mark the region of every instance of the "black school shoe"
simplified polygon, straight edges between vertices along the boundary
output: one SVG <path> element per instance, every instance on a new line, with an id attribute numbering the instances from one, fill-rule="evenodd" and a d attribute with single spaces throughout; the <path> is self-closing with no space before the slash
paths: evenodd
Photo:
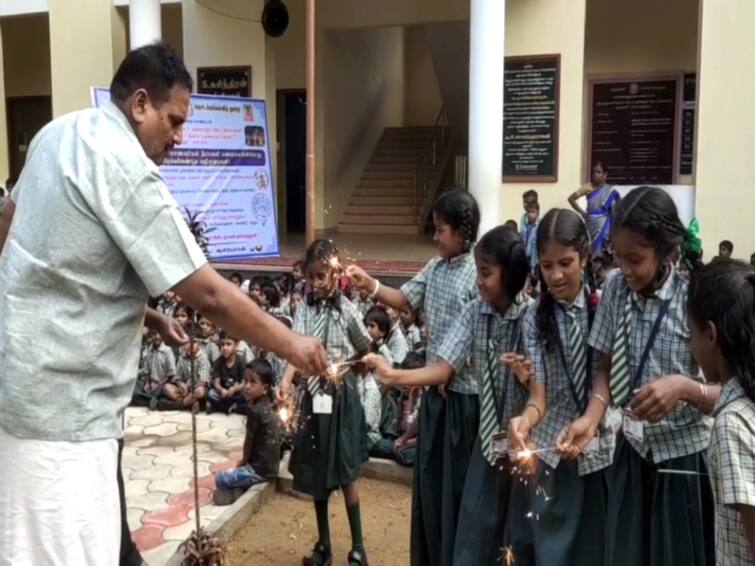
<path id="1" fill-rule="evenodd" d="M 318 542 L 313 549 L 313 554 L 302 559 L 302 566 L 331 566 L 333 562 L 332 553 L 329 545 L 323 545 Z"/>
<path id="2" fill-rule="evenodd" d="M 348 566 L 368 566 L 368 563 L 366 553 L 364 550 L 359 551 L 353 550 L 348 554 L 347 560 Z"/>

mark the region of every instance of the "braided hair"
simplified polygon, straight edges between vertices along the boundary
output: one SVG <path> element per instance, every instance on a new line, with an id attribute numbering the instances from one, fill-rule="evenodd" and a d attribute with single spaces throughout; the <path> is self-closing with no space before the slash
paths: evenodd
<path id="1" fill-rule="evenodd" d="M 590 258 L 591 244 L 590 237 L 584 221 L 581 216 L 573 211 L 564 209 L 552 209 L 543 217 L 538 228 L 536 243 L 538 254 L 544 253 L 548 245 L 553 241 L 563 246 L 572 248 L 578 252 L 581 259 Z M 541 295 L 536 315 L 539 339 L 543 344 L 546 351 L 552 351 L 560 338 L 555 316 L 556 299 L 548 292 L 547 283 L 541 269 L 540 273 Z M 585 297 L 591 324 L 595 313 L 595 301 L 591 300 L 593 290 L 593 280 L 590 274 L 590 261 L 585 269 Z"/>
<path id="2" fill-rule="evenodd" d="M 434 203 L 432 213 L 455 231 L 460 232 L 464 238 L 463 252 L 469 252 L 477 238 L 480 220 L 480 212 L 475 198 L 466 189 L 452 189 L 443 193 Z"/>
<path id="3" fill-rule="evenodd" d="M 303 263 L 303 270 L 305 274 L 313 266 L 318 263 L 327 267 L 333 275 L 337 275 L 336 268 L 330 263 L 334 258 L 338 259 L 338 250 L 333 241 L 324 239 L 317 239 L 307 249 Z M 329 299 L 333 307 L 340 311 L 340 290 L 336 287 Z M 315 300 L 313 295 L 310 291 L 307 296 L 307 302 L 310 306 L 315 304 Z"/>
<path id="4" fill-rule="evenodd" d="M 521 291 L 529 274 L 529 263 L 527 259 L 523 242 L 520 235 L 512 229 L 502 226 L 498 226 L 485 233 L 475 248 L 475 254 L 478 258 L 482 257 L 501 267 L 501 285 L 509 300 L 513 302 Z"/>
<path id="5" fill-rule="evenodd" d="M 657 253 L 662 262 L 675 254 L 687 235 L 687 231 L 679 218 L 677 208 L 671 197 L 663 190 L 657 187 L 641 186 L 629 192 L 615 207 L 612 223 L 612 233 L 623 228 L 644 236 L 648 241 L 652 242 Z"/>
<path id="6" fill-rule="evenodd" d="M 725 259 L 711 263 L 692 272 L 689 288 L 687 308 L 693 324 L 698 327 L 704 326 L 707 322 L 712 322 L 716 327 L 718 344 L 723 358 L 727 360 L 750 399 L 755 402 L 755 268 L 738 261 Z"/>

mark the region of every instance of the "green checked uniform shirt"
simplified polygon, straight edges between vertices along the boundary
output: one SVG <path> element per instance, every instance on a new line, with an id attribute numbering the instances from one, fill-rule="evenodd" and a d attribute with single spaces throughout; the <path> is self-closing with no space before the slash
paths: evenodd
<path id="1" fill-rule="evenodd" d="M 590 334 L 589 345 L 597 351 L 607 355 L 612 353 L 615 333 L 620 331 L 619 322 L 623 316 L 627 301 L 631 301 L 631 313 L 630 336 L 627 352 L 631 391 L 648 383 L 656 377 L 677 374 L 693 377 L 698 375 L 698 369 L 693 360 L 689 346 L 691 336 L 686 311 L 688 283 L 673 269 L 654 297 L 646 298 L 632 292 L 621 274 L 611 277 L 605 287 Z M 673 409 L 668 417 L 657 423 L 644 423 L 644 438 L 641 443 L 627 437 L 628 442 L 646 459 L 657 463 L 700 452 L 708 446 L 710 435 L 702 414 L 696 409 L 680 401 Z M 661 323 L 660 328 L 638 383 L 634 381 L 641 357 L 660 311 L 662 302 L 671 299 L 669 310 Z"/>
<path id="2" fill-rule="evenodd" d="M 534 383 L 546 384 L 546 412 L 541 422 L 531 431 L 531 437 L 538 448 L 550 448 L 555 446 L 558 435 L 569 424 L 581 415 L 574 398 L 570 384 L 570 374 L 574 365 L 573 354 L 569 345 L 569 333 L 571 321 L 565 310 L 570 309 L 578 323 L 586 344 L 589 333 L 589 312 L 583 290 L 571 305 L 554 305 L 555 318 L 566 361 L 570 368 L 568 373 L 564 366 L 557 343 L 547 350 L 539 338 L 537 315 L 540 302 L 535 303 L 524 316 L 523 345 L 524 355 L 533 363 Z M 602 451 L 589 458 L 582 454 L 578 460 L 578 474 L 584 475 L 603 469 L 611 464 L 610 454 L 606 451 Z M 559 454 L 553 450 L 538 454 L 539 458 L 555 470 L 561 460 Z M 590 356 L 590 376 L 593 380 L 599 370 L 598 355 L 593 352 Z"/>
<path id="3" fill-rule="evenodd" d="M 459 317 L 464 307 L 478 296 L 476 288 L 476 269 L 473 254 L 465 253 L 448 260 L 438 256 L 429 261 L 419 274 L 401 287 L 401 291 L 414 309 L 422 309 L 428 329 L 428 340 L 426 352 L 427 363 L 431 364 L 439 360 L 439 351 L 446 335 Z M 478 394 L 477 378 L 472 370 L 461 365 L 456 367 L 457 375 L 448 386 L 450 390 L 462 394 Z"/>
<path id="4" fill-rule="evenodd" d="M 478 297 L 467 305 L 451 327 L 438 351 L 438 357 L 451 365 L 458 374 L 465 367 L 473 377 L 480 392 L 480 408 L 481 412 L 480 437 L 484 447 L 490 436 L 482 437 L 486 429 L 485 408 L 495 403 L 494 399 L 487 398 L 487 392 L 491 390 L 483 383 L 486 378 L 489 352 L 488 339 L 497 346 L 496 358 L 500 358 L 500 354 L 516 351 L 521 341 L 522 320 L 527 309 L 527 305 L 518 303 L 512 305 L 504 315 L 499 314 L 487 303 Z M 493 386 L 497 397 L 505 396 L 501 421 L 494 428 L 505 431 L 511 418 L 520 414 L 528 398 L 528 392 L 519 382 L 515 375 L 511 372 L 504 391 L 506 369 L 498 362 Z M 490 327 L 490 336 L 488 337 L 488 327 Z"/>
<path id="5" fill-rule="evenodd" d="M 710 477 L 715 501 L 715 533 L 716 565 L 721 566 L 748 566 L 753 564 L 753 558 L 737 505 L 755 507 L 755 404 L 746 394 L 738 379 L 732 378 L 723 386 L 719 400 L 714 411 L 715 420 L 708 453 Z"/>

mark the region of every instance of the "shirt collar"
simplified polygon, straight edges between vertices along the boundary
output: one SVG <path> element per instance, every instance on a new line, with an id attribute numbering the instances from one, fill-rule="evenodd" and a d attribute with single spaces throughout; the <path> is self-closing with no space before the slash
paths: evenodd
<path id="1" fill-rule="evenodd" d="M 719 399 L 714 408 L 713 415 L 716 416 L 728 405 L 736 400 L 746 396 L 746 393 L 738 378 L 733 377 L 723 385 Z"/>
<path id="2" fill-rule="evenodd" d="M 528 306 L 523 302 L 513 302 L 503 316 L 503 318 L 507 320 L 518 319 L 523 310 Z M 480 313 L 487 315 L 496 315 L 501 316 L 490 304 L 483 300 L 480 300 Z"/>
<path id="3" fill-rule="evenodd" d="M 465 252 L 460 254 L 449 259 L 445 259 L 444 262 L 450 266 L 460 264 L 466 261 L 471 256 L 471 252 Z"/>
<path id="4" fill-rule="evenodd" d="M 585 287 L 583 284 L 579 292 L 576 297 L 575 300 L 570 303 L 556 299 L 559 305 L 567 311 L 571 310 L 573 307 L 580 310 L 584 308 L 586 303 L 585 300 Z"/>
<path id="5" fill-rule="evenodd" d="M 656 299 L 662 301 L 671 300 L 673 296 L 676 287 L 677 279 L 679 276 L 674 266 L 672 266 L 666 279 L 661 288 L 656 291 L 652 297 L 645 297 L 632 290 L 631 295 L 635 303 L 642 304 L 648 300 Z"/>

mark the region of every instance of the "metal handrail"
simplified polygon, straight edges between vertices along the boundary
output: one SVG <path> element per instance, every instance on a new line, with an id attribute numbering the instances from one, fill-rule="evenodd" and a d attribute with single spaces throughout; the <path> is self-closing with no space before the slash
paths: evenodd
<path id="1" fill-rule="evenodd" d="M 415 213 L 419 214 L 419 210 L 427 194 L 430 177 L 436 175 L 441 164 L 441 157 L 446 148 L 447 140 L 449 136 L 449 127 L 448 116 L 444 105 L 440 110 L 430 133 L 425 144 L 421 157 L 414 175 L 415 184 L 414 197 L 414 201 Z"/>

